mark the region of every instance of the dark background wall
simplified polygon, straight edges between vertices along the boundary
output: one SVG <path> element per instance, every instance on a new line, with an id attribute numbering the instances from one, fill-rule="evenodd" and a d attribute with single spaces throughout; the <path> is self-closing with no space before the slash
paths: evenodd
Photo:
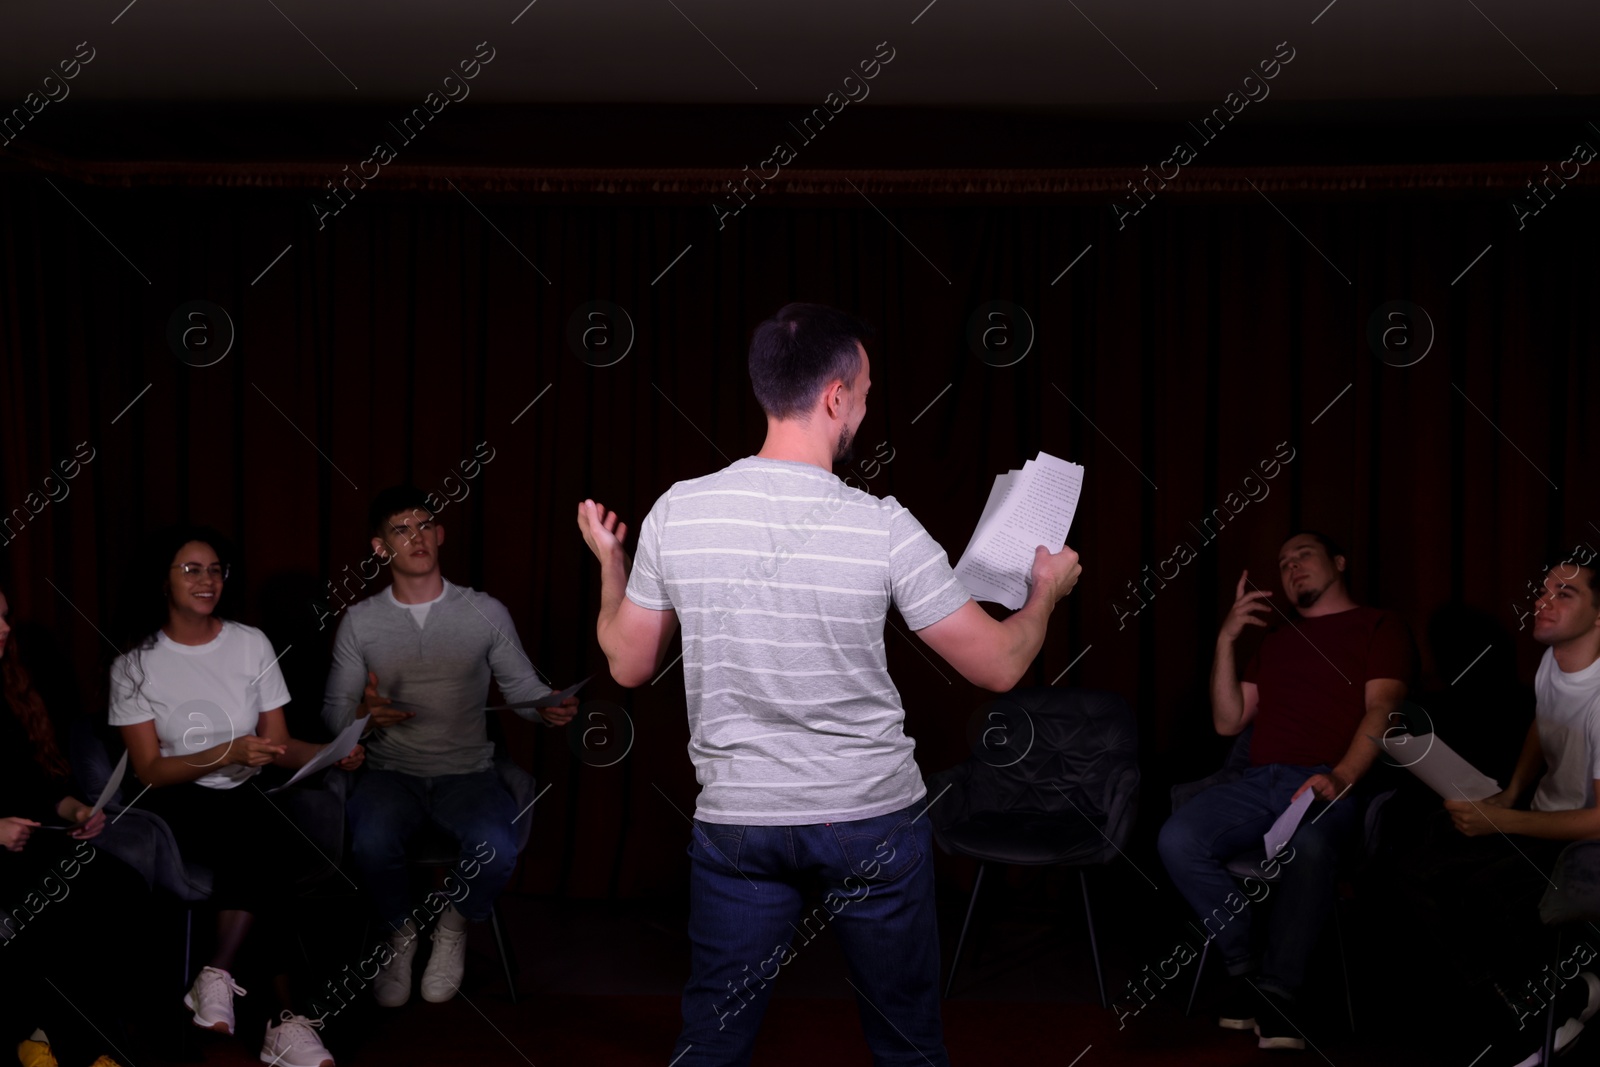
<path id="1" fill-rule="evenodd" d="M 184 148 L 184 122 L 154 123 L 141 146 L 136 112 L 84 107 L 80 127 L 62 122 L 0 170 L 0 509 L 14 517 L 0 549 L 0 589 L 72 666 L 85 711 L 103 718 L 103 677 L 122 568 L 147 529 L 182 518 L 211 523 L 236 536 L 241 555 L 224 607 L 274 636 L 302 729 L 315 730 L 331 627 L 328 585 L 366 558 L 366 500 L 382 486 L 407 479 L 447 496 L 445 574 L 505 601 L 537 666 L 557 686 L 598 670 L 585 695 L 622 710 L 560 733 L 508 719 L 507 741 L 546 783 L 522 887 L 585 897 L 680 889 L 685 822 L 696 790 L 686 754 L 681 670 L 631 693 L 610 682 L 592 635 L 598 578 L 574 526 L 575 502 L 592 495 L 636 524 L 666 487 L 757 450 L 765 427 L 743 367 L 750 328 L 789 299 L 819 300 L 858 312 L 878 328 L 861 458 L 894 457 L 857 473 L 911 508 L 956 559 L 996 475 L 1044 450 L 1088 468 L 1070 543 L 1083 554 L 1085 577 L 1058 614 L 1030 681 L 1117 689 L 1137 704 L 1146 755 L 1145 838 L 1165 815 L 1165 786 L 1213 770 L 1225 748 L 1210 732 L 1204 685 L 1216 628 L 1242 568 L 1267 588 L 1281 537 L 1310 524 L 1347 544 L 1359 598 L 1400 610 L 1424 644 L 1423 683 L 1443 690 L 1486 644 L 1493 654 L 1472 669 L 1532 672 L 1539 650 L 1517 626 L 1532 582 L 1565 543 L 1600 541 L 1592 488 L 1597 204 L 1585 175 L 1519 230 L 1511 204 L 1528 180 L 1596 136 L 1573 117 L 1504 121 L 1466 143 L 1446 116 L 1426 139 L 1333 116 L 1239 135 L 1119 227 L 1111 205 L 1174 138 L 1174 125 L 1082 124 L 926 111 L 878 117 L 808 169 L 794 168 L 719 231 L 711 204 L 756 152 L 694 153 L 648 118 L 597 111 L 562 128 L 575 146 L 655 137 L 666 166 L 604 173 L 503 166 L 443 148 L 394 166 L 319 230 L 308 202 L 351 156 Z M 890 661 L 927 772 L 963 758 L 967 725 L 985 700 L 891 618 Z M 960 151 L 927 149 L 924 170 L 884 171 L 892 131 L 941 128 L 994 139 L 1008 155 L 986 170 Z M 568 325 L 597 299 L 625 308 L 634 343 L 618 363 L 572 344 Z M 973 315 L 989 301 L 1009 301 L 1009 344 L 1035 334 L 1025 357 L 978 356 L 968 338 Z M 1195 529 L 1267 459 L 1295 457 L 1211 538 Z M 1367 332 L 1381 305 L 1403 299 L 1421 310 L 1382 360 Z M 209 366 L 229 328 L 212 309 L 186 347 L 168 342 L 173 315 L 192 300 L 225 310 L 233 345 Z M 1130 589 L 1182 543 L 1197 553 L 1141 610 Z M 63 498 L 32 514 L 50 476 L 84 441 L 94 452 Z M 1480 613 L 1441 650 L 1428 647 L 1429 621 L 1452 604 Z M 293 122 L 262 119 L 262 144 L 293 141 Z"/>

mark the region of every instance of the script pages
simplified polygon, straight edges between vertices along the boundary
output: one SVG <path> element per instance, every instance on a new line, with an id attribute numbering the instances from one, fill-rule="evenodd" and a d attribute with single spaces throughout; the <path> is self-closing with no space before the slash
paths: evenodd
<path id="1" fill-rule="evenodd" d="M 1022 469 L 997 476 L 974 533 L 954 571 L 974 599 L 999 603 L 1013 610 L 1021 609 L 1028 595 L 1036 546 L 1043 545 L 1053 553 L 1061 550 L 1074 517 L 1082 485 L 1084 467 L 1041 452 L 1035 459 L 1027 461 Z"/>

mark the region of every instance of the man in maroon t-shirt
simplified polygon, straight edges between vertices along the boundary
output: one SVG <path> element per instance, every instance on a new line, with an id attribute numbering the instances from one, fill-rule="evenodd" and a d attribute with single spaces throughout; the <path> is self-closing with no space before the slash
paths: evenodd
<path id="1" fill-rule="evenodd" d="M 1333 904 L 1339 850 L 1357 829 L 1358 804 L 1343 797 L 1373 764 L 1390 715 L 1404 700 L 1415 657 L 1408 627 L 1394 612 L 1355 604 L 1345 583 L 1346 556 L 1324 535 L 1307 531 L 1288 538 L 1277 558 L 1283 593 L 1296 609 L 1293 619 L 1276 605 L 1273 592 L 1257 589 L 1241 574 L 1234 604 L 1219 632 L 1211 679 L 1213 722 L 1219 734 L 1233 737 L 1253 725 L 1249 768 L 1237 780 L 1214 786 L 1175 812 L 1162 829 L 1158 847 L 1171 878 L 1204 923 L 1206 940 L 1215 940 L 1232 979 L 1218 1022 L 1226 1028 L 1255 1030 L 1262 1048 L 1305 1048 L 1304 1037 L 1290 1020 L 1299 1016 L 1292 1003 L 1305 978 L 1307 959 Z M 1227 861 L 1262 849 L 1264 834 L 1295 798 L 1310 790 L 1316 797 L 1284 851 L 1267 859 L 1267 875 L 1282 874 L 1271 890 L 1263 880 L 1245 879 L 1242 887 L 1226 869 Z M 1245 626 L 1263 626 L 1279 618 L 1285 623 L 1267 634 L 1239 680 L 1233 647 Z M 1252 952 L 1250 903 L 1270 894 L 1275 898 L 1259 964 Z"/>

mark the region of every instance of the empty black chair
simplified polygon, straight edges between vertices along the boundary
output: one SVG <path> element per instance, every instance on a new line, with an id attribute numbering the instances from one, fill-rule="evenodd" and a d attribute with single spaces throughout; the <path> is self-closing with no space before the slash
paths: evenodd
<path id="1" fill-rule="evenodd" d="M 1127 843 L 1136 813 L 1139 782 L 1136 720 L 1126 701 L 1118 693 L 1039 687 L 1015 690 L 996 699 L 986 709 L 973 746 L 974 755 L 962 764 L 929 778 L 930 809 L 935 839 L 945 851 L 979 860 L 979 868 L 945 991 L 950 993 L 987 868 L 991 864 L 1077 867 L 1102 1007 L 1109 1005 L 1100 962 L 1085 868 L 1113 861 Z"/>

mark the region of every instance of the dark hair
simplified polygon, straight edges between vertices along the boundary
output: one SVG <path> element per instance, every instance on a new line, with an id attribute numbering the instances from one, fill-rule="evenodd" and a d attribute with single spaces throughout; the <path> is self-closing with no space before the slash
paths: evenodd
<path id="1" fill-rule="evenodd" d="M 5 655 L 0 658 L 0 675 L 5 701 L 32 743 L 33 757 L 40 767 L 53 777 L 65 779 L 69 776 L 69 768 L 58 744 L 48 712 L 20 657 L 20 652 L 13 634 Z"/>
<path id="2" fill-rule="evenodd" d="M 1595 603 L 1600 604 L 1600 570 L 1597 566 L 1592 552 L 1587 554 L 1587 560 L 1584 559 L 1585 554 L 1575 551 L 1551 568 L 1552 570 L 1563 567 L 1579 568 L 1588 572 L 1588 586 Z"/>
<path id="3" fill-rule="evenodd" d="M 397 485 L 383 489 L 374 496 L 368 510 L 369 531 L 373 536 L 386 537 L 389 532 L 387 521 L 391 516 L 404 512 L 409 513 L 421 510 L 431 515 L 435 509 L 429 495 L 412 485 Z"/>
<path id="4" fill-rule="evenodd" d="M 142 685 L 142 652 L 156 645 L 156 634 L 169 622 L 169 601 L 167 589 L 172 577 L 173 561 L 184 545 L 197 541 L 211 547 L 221 562 L 231 564 L 236 557 L 231 542 L 216 530 L 203 526 L 181 524 L 162 528 L 147 538 L 124 575 L 118 613 L 117 644 L 121 652 L 129 656 L 136 689 Z M 220 599 L 213 613 L 217 618 L 225 618 Z"/>
<path id="5" fill-rule="evenodd" d="M 1342 575 L 1347 581 L 1350 575 L 1350 561 L 1348 556 L 1340 545 L 1333 539 L 1320 531 L 1309 529 L 1292 530 L 1279 544 L 1285 544 L 1296 537 L 1303 536 L 1309 536 L 1316 540 L 1325 550 L 1331 562 L 1335 557 L 1344 556 L 1346 560 L 1346 567 Z"/>
<path id="6" fill-rule="evenodd" d="M 807 413 L 823 386 L 834 379 L 852 382 L 861 367 L 857 342 L 865 343 L 872 335 L 871 326 L 846 313 L 820 304 L 790 303 L 756 327 L 752 336 L 748 364 L 755 395 L 768 417 L 788 418 Z"/>

